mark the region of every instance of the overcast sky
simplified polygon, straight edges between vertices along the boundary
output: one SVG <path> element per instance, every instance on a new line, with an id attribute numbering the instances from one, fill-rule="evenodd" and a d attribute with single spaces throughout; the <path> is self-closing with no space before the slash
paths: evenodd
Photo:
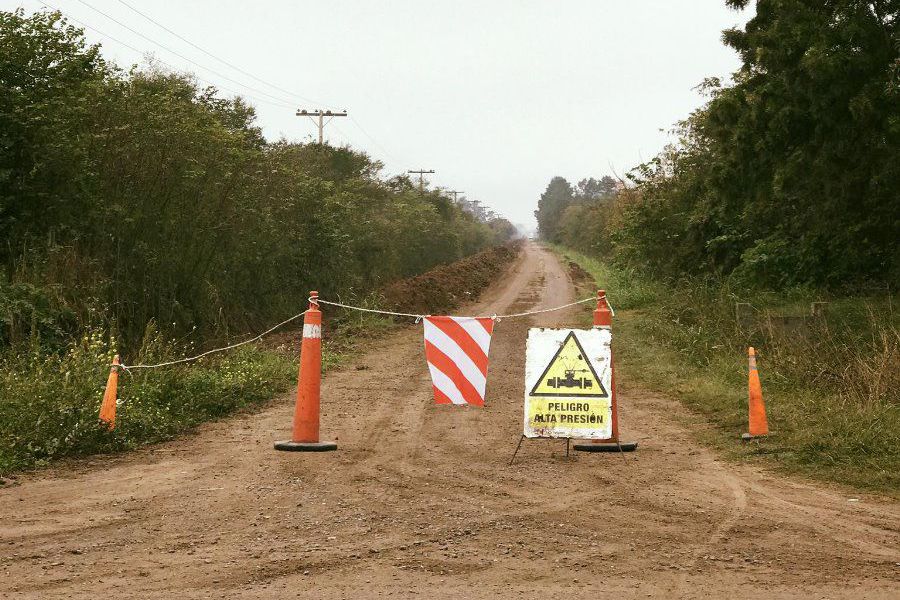
<path id="1" fill-rule="evenodd" d="M 721 29 L 745 23 L 753 13 L 728 10 L 723 0 L 345 0 L 308 2 L 296 0 L 47 0 L 47 4 L 115 39 L 87 29 L 87 38 L 103 44 L 104 54 L 123 67 L 144 63 L 148 55 L 217 85 L 227 96 L 239 91 L 258 108 L 258 121 L 268 138 L 310 139 L 316 132 L 312 122 L 293 115 L 297 107 L 347 109 L 351 118 L 335 119 L 325 130 L 331 144 L 348 143 L 385 163 L 385 176 L 420 168 L 435 169 L 431 185 L 464 191 L 515 222 L 531 227 L 536 201 L 553 175 L 562 175 L 574 183 L 584 177 L 624 172 L 657 153 L 668 140 L 667 130 L 704 101 L 692 88 L 709 76 L 726 77 L 738 67 L 736 55 L 720 42 Z M 41 10 L 38 0 L 2 1 L 2 6 Z M 128 4 L 209 53 L 202 52 L 128 8 Z"/>

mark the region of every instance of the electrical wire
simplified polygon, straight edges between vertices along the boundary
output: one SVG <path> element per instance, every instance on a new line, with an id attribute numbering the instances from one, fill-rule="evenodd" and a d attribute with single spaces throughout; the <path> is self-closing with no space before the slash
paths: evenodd
<path id="1" fill-rule="evenodd" d="M 350 120 L 371 142 L 389 158 L 390 158 L 396 162 L 401 162 L 394 156 L 372 136 L 365 130 L 362 126 L 352 115 L 348 115 Z"/>
<path id="2" fill-rule="evenodd" d="M 259 102 L 283 108 L 295 109 L 297 105 L 289 99 L 271 94 L 258 88 L 248 85 L 195 61 L 148 36 L 83 0 L 77 0 L 83 5 L 161 49 L 205 71 L 241 87 L 269 98 L 261 98 L 246 92 L 237 91 L 196 75 L 198 80 L 238 96 L 243 96 Z M 259 82 L 283 93 L 321 106 L 323 104 L 295 93 L 258 77 L 247 71 L 201 47 L 123 0 L 116 1 L 143 18 L 199 51 L 232 69 Z M 66 15 L 71 20 L 143 56 L 145 52 L 103 31 L 80 20 L 45 2 L 38 0 L 43 6 Z M 350 120 L 377 149 L 396 162 L 401 162 L 371 135 L 353 116 L 349 115 Z M 352 140 L 349 135 L 335 126 L 338 132 L 349 144 Z M 174 71 L 179 71 L 178 68 L 167 62 L 157 58 L 156 60 Z"/>
<path id="3" fill-rule="evenodd" d="M 73 21 L 88 29 L 133 51 L 142 56 L 146 56 L 146 52 L 135 47 L 123 41 L 64 12 L 60 9 L 42 0 L 38 0 L 40 4 L 49 9 L 58 12 L 66 17 L 68 20 Z M 226 87 L 204 78 L 197 75 L 193 75 L 200 81 L 206 84 L 236 95 L 252 99 L 259 102 L 281 107 L 293 108 L 293 105 L 284 103 L 277 103 Z M 173 71 L 178 72 L 179 69 L 166 61 L 157 58 L 156 60 Z"/>
<path id="4" fill-rule="evenodd" d="M 203 48 L 154 19 L 123 0 L 116 0 L 121 4 L 142 17 L 199 51 L 238 72 L 256 81 L 288 95 L 320 106 L 325 109 L 330 108 L 324 104 L 286 89 L 260 78 L 252 73 L 243 69 Z"/>
<path id="5" fill-rule="evenodd" d="M 289 106 L 294 106 L 291 100 L 276 96 L 254 87 L 243 83 L 206 66 L 203 65 L 176 51 L 171 49 L 119 20 L 105 12 L 82 0 L 77 1 L 95 12 L 162 49 L 190 63 L 196 67 L 204 70 L 232 83 L 273 99 L 284 103 Z"/>

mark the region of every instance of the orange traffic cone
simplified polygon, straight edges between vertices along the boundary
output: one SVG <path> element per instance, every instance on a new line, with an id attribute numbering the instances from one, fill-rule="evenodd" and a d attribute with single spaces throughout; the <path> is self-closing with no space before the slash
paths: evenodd
<path id="1" fill-rule="evenodd" d="M 320 391 L 321 383 L 321 338 L 322 316 L 317 300 L 318 291 L 310 291 L 310 307 L 304 317 L 297 396 L 291 440 L 274 442 L 275 450 L 294 451 L 322 451 L 337 450 L 336 442 L 319 442 Z"/>
<path id="2" fill-rule="evenodd" d="M 610 351 L 611 387 L 610 393 L 611 399 L 611 437 L 604 440 L 595 440 L 585 443 L 576 443 L 573 448 L 578 451 L 596 452 L 615 451 L 634 451 L 637 447 L 637 442 L 621 442 L 619 438 L 617 396 L 615 381 L 615 371 L 613 363 L 613 355 Z M 605 290 L 597 290 L 597 306 L 593 313 L 593 326 L 612 330 L 612 312 L 607 301 Z"/>
<path id="3" fill-rule="evenodd" d="M 749 432 L 742 435 L 743 439 L 748 440 L 760 436 L 764 436 L 769 434 L 765 406 L 762 394 L 761 386 L 757 368 L 756 355 L 754 348 L 750 346 L 749 351 L 749 377 L 748 381 L 749 399 Z"/>
<path id="4" fill-rule="evenodd" d="M 115 355 L 112 364 L 103 398 L 99 415 L 99 420 L 106 425 L 109 430 L 113 430 L 115 426 L 118 378 L 119 360 L 119 355 Z"/>

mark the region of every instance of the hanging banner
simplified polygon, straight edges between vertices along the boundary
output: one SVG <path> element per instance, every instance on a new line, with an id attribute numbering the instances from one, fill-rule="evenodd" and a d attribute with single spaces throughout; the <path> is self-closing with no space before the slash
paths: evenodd
<path id="1" fill-rule="evenodd" d="M 529 330 L 526 348 L 526 368 L 524 422 L 524 436 L 529 437 L 596 439 L 611 438 L 611 388 L 610 351 L 611 331 L 598 328 L 587 330 L 534 328 Z"/>
<path id="2" fill-rule="evenodd" d="M 441 404 L 484 406 L 484 401 L 488 363 L 488 354 L 494 322 L 492 318 L 440 316 L 428 316 L 423 318 L 424 330 L 425 354 L 432 380 L 435 402 Z"/>

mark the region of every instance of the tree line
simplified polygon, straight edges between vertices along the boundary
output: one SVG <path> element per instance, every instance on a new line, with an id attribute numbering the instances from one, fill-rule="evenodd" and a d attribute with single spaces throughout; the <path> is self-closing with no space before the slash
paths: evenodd
<path id="1" fill-rule="evenodd" d="M 661 278 L 711 275 L 773 289 L 799 285 L 838 287 L 866 282 L 900 283 L 900 14 L 900 5 L 894 0 L 859 2 L 852 0 L 757 0 L 755 16 L 741 29 L 725 30 L 722 40 L 740 56 L 741 65 L 729 86 L 710 78 L 700 85 L 710 100 L 676 127 L 677 142 L 628 174 L 629 188 L 593 196 L 557 177 L 549 183 L 536 212 L 541 237 L 590 253 L 600 253 Z M 727 5 L 743 9 L 750 0 L 728 0 Z"/>
<path id="2" fill-rule="evenodd" d="M 200 87 L 192 76 L 153 68 L 122 70 L 103 59 L 99 46 L 87 44 L 82 31 L 66 23 L 58 12 L 0 12 L 0 296 L 0 347 L 39 337 L 44 344 L 64 346 L 67 339 L 88 325 L 109 324 L 127 347 L 138 344 L 148 324 L 177 334 L 197 329 L 207 337 L 243 331 L 299 311 L 311 287 L 328 297 L 365 296 L 387 283 L 463 257 L 514 236 L 513 226 L 501 218 L 479 218 L 434 190 L 421 191 L 405 176 L 382 178 L 380 162 L 348 147 L 266 140 L 256 122 L 254 108 L 240 98 L 224 98 L 213 88 Z"/>

